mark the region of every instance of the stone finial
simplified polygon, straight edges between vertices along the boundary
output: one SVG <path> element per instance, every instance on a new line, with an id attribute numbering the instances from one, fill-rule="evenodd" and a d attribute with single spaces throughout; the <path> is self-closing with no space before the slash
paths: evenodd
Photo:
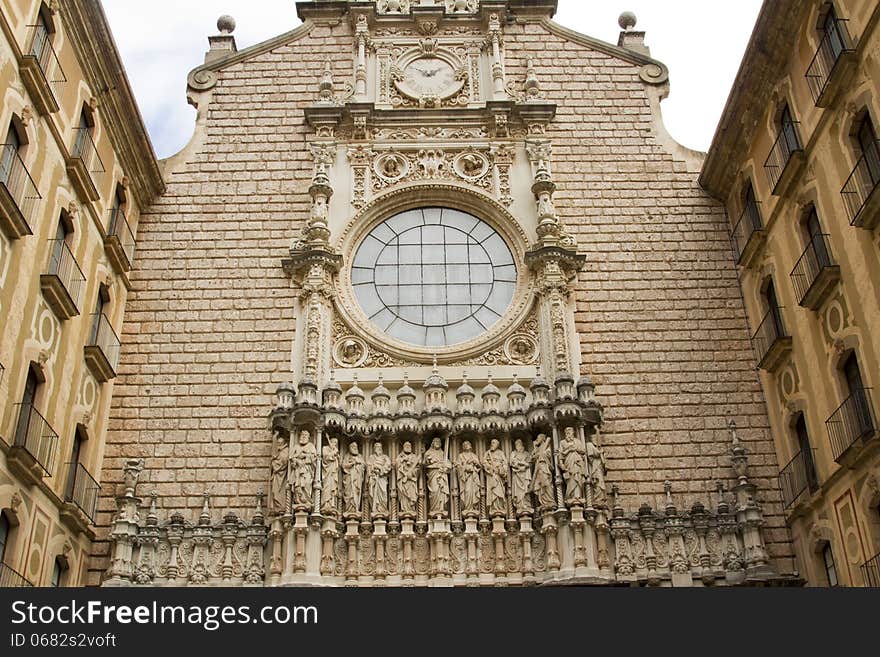
<path id="1" fill-rule="evenodd" d="M 264 520 L 263 509 L 263 504 L 266 494 L 264 490 L 260 489 L 257 493 L 256 498 L 256 506 L 252 522 L 253 525 L 262 525 Z"/>
<path id="2" fill-rule="evenodd" d="M 211 494 L 207 490 L 203 492 L 203 506 L 202 511 L 199 518 L 199 525 L 209 525 L 211 520 L 210 511 L 210 506 Z"/>
<path id="3" fill-rule="evenodd" d="M 217 21 L 217 27 L 220 33 L 226 35 L 231 34 L 236 29 L 236 21 L 232 16 L 224 14 L 219 17 Z"/>
<path id="4" fill-rule="evenodd" d="M 623 31 L 619 34 L 618 46 L 637 53 L 650 56 L 650 51 L 645 42 L 645 32 L 634 30 L 637 22 L 636 16 L 631 12 L 625 12 L 620 15 L 618 22 Z"/>
<path id="5" fill-rule="evenodd" d="M 207 64 L 221 59 L 237 51 L 237 47 L 235 39 L 232 33 L 236 26 L 235 20 L 231 16 L 223 15 L 217 19 L 217 27 L 219 34 L 208 37 L 209 49 L 205 56 L 205 63 Z"/>
<path id="6" fill-rule="evenodd" d="M 632 29 L 636 26 L 637 22 L 637 17 L 633 12 L 629 11 L 625 11 L 619 15 L 618 22 L 620 28 L 627 31 Z"/>

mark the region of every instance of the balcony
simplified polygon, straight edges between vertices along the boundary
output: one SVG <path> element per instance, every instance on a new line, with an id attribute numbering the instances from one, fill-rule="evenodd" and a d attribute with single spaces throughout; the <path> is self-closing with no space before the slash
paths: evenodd
<path id="1" fill-rule="evenodd" d="M 99 191 L 105 171 L 103 164 L 99 156 L 89 128 L 74 128 L 75 142 L 67 163 L 67 172 L 78 194 L 83 202 L 96 201 L 101 197 Z"/>
<path id="2" fill-rule="evenodd" d="M 52 476 L 59 437 L 42 415 L 31 404 L 18 404 L 18 417 L 15 430 L 14 442 L 8 453 L 7 461 L 10 469 L 24 480 L 35 485 L 46 476 Z"/>
<path id="3" fill-rule="evenodd" d="M 110 216 L 107 234 L 104 240 L 105 251 L 115 271 L 121 275 L 131 270 L 135 247 L 135 241 L 133 233 L 121 208 L 116 207 L 110 210 Z"/>
<path id="4" fill-rule="evenodd" d="M 815 492 L 819 487 L 815 469 L 814 450 L 805 451 L 801 451 L 780 471 L 779 478 L 785 509 L 792 507 L 802 494 L 808 491 Z"/>
<path id="5" fill-rule="evenodd" d="M 63 240 L 49 240 L 50 250 L 50 262 L 46 273 L 41 275 L 40 280 L 42 292 L 49 306 L 60 320 L 65 320 L 80 314 L 79 307 L 82 291 L 85 281 L 85 277 L 68 246 Z"/>
<path id="6" fill-rule="evenodd" d="M 880 588 L 880 553 L 879 553 L 866 562 L 861 567 L 864 581 L 866 587 L 876 588 Z"/>
<path id="7" fill-rule="evenodd" d="M 782 196 L 793 180 L 800 174 L 805 162 L 804 152 L 797 134 L 798 122 L 791 122 L 781 129 L 766 161 L 764 167 L 768 177 L 768 181 L 773 195 Z"/>
<path id="8" fill-rule="evenodd" d="M 842 464 L 847 463 L 859 451 L 861 446 L 872 439 L 877 435 L 877 424 L 870 389 L 861 388 L 855 390 L 852 394 L 831 416 L 826 422 L 827 429 L 829 436 L 835 461 Z"/>
<path id="9" fill-rule="evenodd" d="M 82 532 L 88 532 L 90 526 L 94 523 L 100 486 L 82 464 L 78 463 L 74 464 L 68 463 L 71 472 L 72 480 L 67 485 L 67 492 L 65 496 L 65 503 L 61 510 L 61 521 L 73 531 Z"/>
<path id="10" fill-rule="evenodd" d="M 773 372 L 783 363 L 790 353 L 792 348 L 792 339 L 785 329 L 780 314 L 781 308 L 769 310 L 752 338 L 753 345 L 758 363 L 759 369 Z"/>
<path id="11" fill-rule="evenodd" d="M 760 248 L 764 244 L 766 236 L 757 203 L 747 204 L 732 232 L 732 239 L 738 264 L 747 267 L 751 264 Z"/>
<path id="12" fill-rule="evenodd" d="M 85 360 L 90 370 L 97 380 L 102 383 L 116 377 L 116 372 L 120 351 L 120 341 L 105 314 L 92 315 L 93 324 L 90 339 L 84 350 Z"/>
<path id="13" fill-rule="evenodd" d="M 806 74 L 806 78 L 816 105 L 823 108 L 831 106 L 842 89 L 846 88 L 856 67 L 857 57 L 846 25 L 847 21 L 842 19 L 834 19 L 831 27 L 825 33 Z"/>
<path id="14" fill-rule="evenodd" d="M 33 584 L 23 576 L 5 563 L 0 563 L 0 589 L 11 588 L 28 588 L 33 587 Z"/>
<path id="15" fill-rule="evenodd" d="M 26 52 L 22 55 L 19 68 L 22 80 L 30 95 L 36 111 L 41 115 L 57 112 L 59 108 L 58 100 L 61 91 L 67 80 L 61 66 L 57 55 L 50 41 L 49 35 L 44 26 L 30 26 L 28 41 L 30 45 Z"/>
<path id="16" fill-rule="evenodd" d="M 32 234 L 31 226 L 37 205 L 41 198 L 34 182 L 19 155 L 17 147 L 12 144 L 3 144 L 0 150 L 0 229 L 11 241 Z"/>
<path id="17" fill-rule="evenodd" d="M 873 152 L 863 153 L 845 184 L 841 192 L 851 225 L 871 230 L 880 223 L 880 181 L 880 141 L 876 141 Z"/>
<path id="18" fill-rule="evenodd" d="M 817 311 L 833 290 L 840 279 L 840 268 L 833 260 L 828 243 L 828 235 L 815 235 L 810 238 L 808 245 L 791 273 L 791 277 L 799 305 Z"/>

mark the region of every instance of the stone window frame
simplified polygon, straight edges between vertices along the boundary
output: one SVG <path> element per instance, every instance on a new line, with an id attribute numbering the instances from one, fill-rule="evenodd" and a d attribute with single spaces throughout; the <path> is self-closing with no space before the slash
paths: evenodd
<path id="1" fill-rule="evenodd" d="M 349 221 L 335 245 L 345 261 L 335 282 L 334 306 L 338 314 L 353 331 L 368 344 L 380 346 L 383 351 L 401 359 L 428 364 L 436 356 L 441 363 L 460 362 L 477 356 L 502 345 L 525 320 L 535 303 L 535 282 L 524 257 L 531 246 L 523 222 L 497 201 L 489 196 L 453 183 L 412 183 L 398 187 L 374 198 Z M 352 288 L 351 273 L 353 254 L 364 237 L 378 225 L 394 214 L 408 210 L 430 206 L 447 207 L 471 214 L 488 224 L 504 239 L 511 251 L 517 271 L 517 281 L 513 299 L 502 319 L 486 333 L 457 345 L 442 347 L 418 347 L 393 338 L 373 327 L 359 307 Z"/>

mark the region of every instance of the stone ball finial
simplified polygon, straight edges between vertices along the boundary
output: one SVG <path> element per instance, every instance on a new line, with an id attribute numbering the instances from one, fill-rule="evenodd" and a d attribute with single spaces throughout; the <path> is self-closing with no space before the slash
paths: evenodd
<path id="1" fill-rule="evenodd" d="M 218 18 L 217 23 L 217 27 L 220 32 L 224 34 L 231 34 L 235 30 L 236 26 L 236 21 L 232 16 L 228 15 L 223 15 Z"/>
<path id="2" fill-rule="evenodd" d="M 629 11 L 625 11 L 619 16 L 618 23 L 622 30 L 629 30 L 635 27 L 637 23 L 637 17 L 633 12 Z"/>

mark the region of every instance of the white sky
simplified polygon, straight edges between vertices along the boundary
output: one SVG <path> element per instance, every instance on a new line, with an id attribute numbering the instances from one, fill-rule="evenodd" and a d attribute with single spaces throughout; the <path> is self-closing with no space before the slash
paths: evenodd
<path id="1" fill-rule="evenodd" d="M 625 9 L 637 13 L 639 30 L 647 31 L 646 41 L 654 56 L 670 68 L 671 94 L 663 104 L 665 122 L 672 135 L 685 145 L 702 151 L 708 148 L 757 16 L 762 0 L 739 0 L 732 2 L 697 0 L 560 0 L 556 21 L 581 32 L 616 44 L 619 31 L 617 18 Z M 235 35 L 239 50 L 294 28 L 298 23 L 294 0 L 152 0 L 143 3 L 130 0 L 102 0 L 153 143 L 160 158 L 171 156 L 186 144 L 194 128 L 195 112 L 186 102 L 186 76 L 191 69 L 201 64 L 207 47 L 207 36 L 216 33 L 216 18 L 225 12 L 237 20 Z"/>

